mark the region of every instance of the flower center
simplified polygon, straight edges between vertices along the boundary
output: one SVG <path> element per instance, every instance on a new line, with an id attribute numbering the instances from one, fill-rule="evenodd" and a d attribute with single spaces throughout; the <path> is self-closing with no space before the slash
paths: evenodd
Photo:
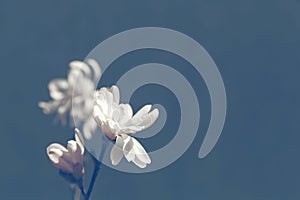
<path id="1" fill-rule="evenodd" d="M 114 140 L 116 139 L 116 136 L 120 130 L 120 128 L 117 122 L 114 121 L 110 119 L 108 119 L 101 127 L 103 133 L 111 139 Z"/>

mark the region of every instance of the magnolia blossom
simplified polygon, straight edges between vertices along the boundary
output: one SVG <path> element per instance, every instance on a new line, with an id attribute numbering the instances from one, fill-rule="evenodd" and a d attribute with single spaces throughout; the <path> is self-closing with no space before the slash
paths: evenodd
<path id="1" fill-rule="evenodd" d="M 83 164 L 84 158 L 83 153 L 84 155 L 84 147 L 78 136 L 80 130 L 76 129 L 75 130 L 75 141 L 73 140 L 68 141 L 67 148 L 57 143 L 50 144 L 47 148 L 47 154 L 52 164 L 63 172 L 67 174 L 71 174 L 76 180 L 80 180 L 84 172 L 84 168 Z"/>
<path id="2" fill-rule="evenodd" d="M 50 95 L 53 100 L 48 102 L 39 102 L 39 107 L 42 108 L 45 114 L 49 114 L 55 112 L 57 112 L 62 122 L 66 124 L 66 115 L 69 111 L 76 121 L 84 121 L 92 111 L 94 99 L 94 94 L 97 83 L 99 81 L 101 74 L 101 69 L 97 62 L 92 59 L 88 59 L 86 63 L 79 61 L 72 61 L 69 65 L 70 69 L 68 74 L 67 79 L 55 79 L 51 81 L 48 85 Z"/>
<path id="3" fill-rule="evenodd" d="M 98 125 L 101 129 L 104 134 L 111 139 L 116 141 L 112 149 L 110 154 L 111 160 L 113 165 L 117 165 L 121 160 L 124 155 L 127 160 L 132 162 L 141 168 L 145 167 L 152 162 L 147 153 L 140 143 L 134 138 L 129 135 L 145 129 L 152 125 L 158 117 L 159 113 L 158 109 L 155 109 L 150 112 L 152 105 L 146 105 L 142 108 L 134 115 L 131 106 L 128 104 L 120 104 L 120 95 L 119 90 L 117 86 L 113 86 L 110 88 L 102 88 L 96 92 L 96 100 L 95 105 L 93 111 L 93 116 Z"/>

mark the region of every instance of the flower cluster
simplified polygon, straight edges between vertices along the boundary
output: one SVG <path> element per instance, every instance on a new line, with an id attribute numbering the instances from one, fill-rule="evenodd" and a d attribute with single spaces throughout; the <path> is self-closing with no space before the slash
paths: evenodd
<path id="1" fill-rule="evenodd" d="M 48 102 L 39 102 L 39 106 L 45 114 L 57 113 L 63 124 L 67 124 L 67 117 L 72 116 L 74 120 L 82 125 L 82 134 L 79 129 L 75 128 L 75 140 L 69 140 L 66 147 L 54 142 L 48 146 L 46 150 L 48 156 L 52 164 L 59 169 L 61 175 L 72 184 L 75 184 L 85 199 L 89 199 L 95 181 L 94 174 L 91 181 L 88 191 L 84 190 L 83 177 L 85 172 L 84 163 L 84 145 L 80 138 L 82 135 L 85 140 L 92 140 L 97 128 L 101 129 L 101 132 L 110 140 L 114 142 L 110 155 L 111 161 L 113 165 L 118 165 L 124 156 L 128 162 L 132 162 L 140 168 L 144 168 L 152 162 L 148 154 L 141 144 L 133 137 L 134 134 L 149 127 L 155 122 L 158 117 L 159 113 L 158 109 L 152 109 L 152 105 L 145 105 L 139 111 L 134 114 L 132 108 L 129 104 L 120 103 L 120 92 L 118 87 L 114 85 L 110 87 L 104 87 L 97 90 L 96 87 L 101 75 L 101 69 L 98 63 L 92 59 L 88 59 L 86 62 L 74 61 L 69 64 L 69 71 L 66 79 L 55 79 L 50 82 L 48 86 L 52 100 Z M 96 159 L 92 157 L 95 162 L 94 173 L 96 175 L 101 163 Z"/>

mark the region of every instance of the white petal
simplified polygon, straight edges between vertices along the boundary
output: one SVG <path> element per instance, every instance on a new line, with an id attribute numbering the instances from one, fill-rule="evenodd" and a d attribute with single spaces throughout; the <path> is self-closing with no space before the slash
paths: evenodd
<path id="1" fill-rule="evenodd" d="M 119 107 L 114 104 L 113 104 L 112 108 L 113 106 L 112 120 L 118 122 L 119 120 L 120 115 L 120 111 Z"/>
<path id="2" fill-rule="evenodd" d="M 67 146 L 68 150 L 68 154 L 67 152 L 63 157 L 66 161 L 72 161 L 70 162 L 74 165 L 77 163 L 82 163 L 83 161 L 83 155 L 81 154 L 81 150 L 79 146 L 76 142 L 77 141 L 71 140 L 69 141 L 68 142 Z"/>
<path id="3" fill-rule="evenodd" d="M 54 148 L 49 148 L 48 146 L 47 150 L 47 154 L 49 158 L 53 163 L 57 163 L 59 162 L 59 158 L 63 155 L 63 152 L 61 150 Z"/>
<path id="4" fill-rule="evenodd" d="M 133 146 L 135 154 L 136 157 L 142 162 L 149 164 L 151 163 L 151 160 L 147 153 L 143 147 L 136 139 L 132 137 L 132 140 L 134 144 Z"/>
<path id="5" fill-rule="evenodd" d="M 113 133 L 114 137 L 112 138 L 115 138 L 115 136 L 119 131 L 120 129 L 118 123 L 114 121 L 109 119 L 106 124 L 106 129 L 111 133 Z"/>
<path id="6" fill-rule="evenodd" d="M 60 104 L 60 101 L 51 101 L 49 102 L 39 102 L 38 105 L 43 111 L 44 114 L 49 114 L 54 112 L 55 111 L 56 111 Z"/>
<path id="7" fill-rule="evenodd" d="M 121 160 L 123 156 L 123 152 L 121 148 L 120 148 L 116 145 L 115 144 L 112 148 L 110 155 L 111 160 L 113 165 L 118 165 Z"/>
<path id="8" fill-rule="evenodd" d="M 72 86 L 73 89 L 74 87 L 76 83 L 76 82 L 80 81 L 83 77 L 85 77 L 84 73 L 79 69 L 71 69 L 70 71 L 69 69 L 67 80 L 70 87 Z M 77 87 L 77 86 L 80 84 L 76 85 L 76 89 Z"/>
<path id="9" fill-rule="evenodd" d="M 144 162 L 143 162 L 136 157 L 134 160 L 131 161 L 136 165 L 141 168 L 144 168 L 148 165 Z"/>
<path id="10" fill-rule="evenodd" d="M 139 123 L 139 122 L 143 116 L 147 115 L 149 111 L 150 111 L 152 106 L 150 105 L 146 105 L 144 106 L 132 117 L 132 121 L 134 124 Z"/>
<path id="11" fill-rule="evenodd" d="M 98 82 L 101 76 L 101 68 L 97 62 L 96 60 L 92 59 L 87 59 L 87 62 L 91 67 L 93 71 L 94 75 L 94 79 L 95 87 Z"/>
<path id="12" fill-rule="evenodd" d="M 67 149 L 63 146 L 61 144 L 55 143 L 50 144 L 47 148 L 47 154 L 50 150 L 54 149 L 58 149 L 63 152 L 67 152 Z"/>
<path id="13" fill-rule="evenodd" d="M 128 104 L 120 104 L 119 106 L 120 114 L 119 118 L 119 122 L 121 125 L 124 124 L 130 120 L 133 114 L 133 112 L 131 106 Z"/>
<path id="14" fill-rule="evenodd" d="M 79 139 L 79 134 L 81 134 L 79 130 L 80 129 L 75 128 L 75 140 L 76 141 L 72 142 L 74 140 L 69 141 L 68 144 L 69 146 L 69 143 L 73 145 L 76 145 L 76 150 L 74 151 L 75 147 L 72 147 L 73 151 L 73 152 L 70 152 L 70 156 L 73 158 L 71 158 L 74 164 L 81 163 L 79 164 L 83 164 L 84 158 L 83 156 L 84 152 L 84 147 L 82 143 L 80 137 Z M 73 144 L 74 143 L 76 144 Z"/>
<path id="15" fill-rule="evenodd" d="M 125 134 L 133 134 L 137 132 L 142 130 L 144 128 L 142 127 L 141 127 L 133 125 L 128 125 L 130 126 L 126 125 L 124 125 L 120 127 L 120 133 Z"/>
<path id="16" fill-rule="evenodd" d="M 93 116 L 98 125 L 99 126 L 103 125 L 101 124 L 103 123 L 107 120 L 106 119 L 102 111 L 98 105 L 95 105 L 93 111 Z"/>
<path id="17" fill-rule="evenodd" d="M 91 76 L 91 72 L 89 66 L 85 63 L 81 61 L 75 61 L 77 60 L 73 61 L 69 63 L 70 69 L 71 70 L 80 70 L 85 73 L 86 76 L 89 77 Z"/>
<path id="18" fill-rule="evenodd" d="M 109 105 L 112 101 L 112 93 L 111 96 L 111 100 L 107 99 L 110 98 L 108 95 L 109 92 L 108 92 L 107 88 L 103 87 L 105 88 L 101 88 L 96 94 L 96 104 L 100 107 L 102 111 L 104 116 L 108 116 L 110 115 L 109 110 L 111 107 L 111 105 Z M 109 102 L 110 100 L 111 102 Z"/>
<path id="19" fill-rule="evenodd" d="M 66 172 L 71 173 L 73 172 L 73 168 L 71 163 L 70 163 L 68 158 L 66 158 L 66 154 L 68 153 L 66 149 L 61 145 L 56 143 L 49 145 L 47 149 L 47 154 L 49 158 L 53 164 L 53 165 L 62 170 Z"/>
<path id="20" fill-rule="evenodd" d="M 72 152 L 73 153 L 77 151 L 77 145 L 76 141 L 72 140 L 69 140 L 67 144 L 67 146 L 68 152 Z"/>
<path id="21" fill-rule="evenodd" d="M 93 82 L 89 79 L 85 77 L 81 77 L 79 76 L 72 85 L 71 83 L 69 84 L 73 86 L 72 87 L 72 89 L 75 88 L 72 91 L 72 94 L 77 94 L 73 96 L 73 98 L 76 97 L 83 98 L 83 99 L 87 97 L 92 96 L 95 88 Z"/>
<path id="22" fill-rule="evenodd" d="M 122 138 L 123 144 L 123 151 L 124 155 L 128 162 L 132 161 L 134 163 L 141 168 L 147 167 L 146 166 L 146 165 L 151 163 L 151 160 L 147 153 L 140 143 L 134 138 L 130 136 L 123 134 L 120 136 L 118 136 L 118 138 Z"/>
<path id="23" fill-rule="evenodd" d="M 50 94 L 51 97 L 55 100 L 59 100 L 64 98 L 69 88 L 69 86 L 68 82 L 64 79 L 53 79 L 48 85 L 49 90 Z"/>
<path id="24" fill-rule="evenodd" d="M 112 105 L 114 100 L 113 99 L 113 94 L 110 92 L 106 92 L 106 98 L 107 108 L 108 110 L 106 114 L 108 116 L 111 118 L 112 116 L 112 112 L 113 110 Z"/>
<path id="25" fill-rule="evenodd" d="M 114 146 L 112 148 L 110 155 L 111 160 L 113 165 L 118 165 L 121 160 L 123 156 L 123 147 L 124 141 L 123 143 L 123 138 L 122 138 L 118 136 L 117 137 L 116 142 Z"/>
<path id="26" fill-rule="evenodd" d="M 133 118 L 124 125 L 127 129 L 136 130 L 136 131 L 130 133 L 135 133 L 135 132 L 140 131 L 145 129 L 151 126 L 157 119 L 159 115 L 159 110 L 157 109 L 155 109 L 149 113 L 146 114 L 140 118 L 137 118 L 137 116 L 134 120 Z"/>
<path id="27" fill-rule="evenodd" d="M 131 136 L 127 136 L 129 139 L 124 142 L 123 150 L 125 158 L 126 158 L 128 162 L 132 161 L 135 157 L 134 147 L 134 143 Z"/>
<path id="28" fill-rule="evenodd" d="M 80 135 L 82 135 L 77 127 L 76 129 L 75 127 L 75 138 L 76 142 L 80 148 L 82 156 L 84 153 L 84 147 L 82 142 L 80 138 Z M 96 124 L 95 121 L 94 123 Z"/>
<path id="29" fill-rule="evenodd" d="M 112 94 L 113 96 L 113 101 L 115 104 L 119 104 L 120 102 L 120 95 L 119 88 L 117 86 L 113 85 L 109 90 Z"/>
<path id="30" fill-rule="evenodd" d="M 144 126 L 142 127 L 147 128 L 151 126 L 157 119 L 159 115 L 159 110 L 157 109 L 155 109 L 148 114 L 149 115 L 144 116 L 144 119 L 143 117 L 141 124 L 140 122 L 140 126 Z"/>

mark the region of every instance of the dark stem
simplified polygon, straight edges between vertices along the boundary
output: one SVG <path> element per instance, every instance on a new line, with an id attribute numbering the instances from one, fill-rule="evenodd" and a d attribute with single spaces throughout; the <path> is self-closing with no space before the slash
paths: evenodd
<path id="1" fill-rule="evenodd" d="M 87 192 L 85 196 L 85 200 L 89 200 L 90 196 L 96 181 L 96 179 L 98 175 L 100 169 L 101 163 L 102 162 L 97 161 L 93 156 L 94 164 L 94 169 L 91 181 L 90 180 L 90 184 Z"/>
<path id="2" fill-rule="evenodd" d="M 85 196 L 86 194 L 83 184 L 82 179 L 77 185 L 80 190 L 82 195 Z"/>
<path id="3" fill-rule="evenodd" d="M 94 169 L 93 173 L 88 190 L 86 194 L 84 195 L 85 199 L 85 200 L 89 200 L 91 194 L 94 186 L 95 184 L 96 179 L 100 170 L 101 164 L 101 162 L 105 153 L 107 144 L 107 140 L 109 140 L 103 134 L 102 141 L 102 147 L 99 159 L 101 161 L 99 161 L 93 156 L 91 156 L 93 160 L 94 164 Z"/>

